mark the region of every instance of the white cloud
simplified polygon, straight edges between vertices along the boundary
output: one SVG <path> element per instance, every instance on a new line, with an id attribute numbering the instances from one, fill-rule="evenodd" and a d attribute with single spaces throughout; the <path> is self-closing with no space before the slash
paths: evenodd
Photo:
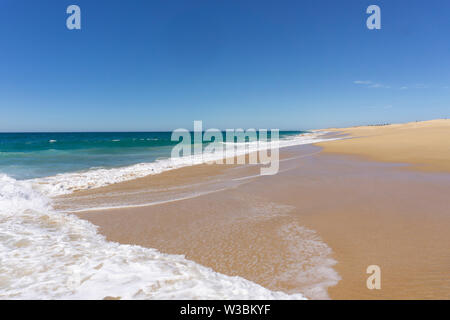
<path id="1" fill-rule="evenodd" d="M 361 85 L 368 88 L 390 88 L 390 86 L 386 86 L 386 85 L 380 83 L 376 83 L 372 81 L 368 80 L 357 80 L 353 82 L 353 83 L 357 85 Z"/>
<path id="2" fill-rule="evenodd" d="M 354 81 L 354 84 L 359 84 L 368 85 L 372 83 L 371 81 L 367 80 L 358 80 Z"/>
<path id="3" fill-rule="evenodd" d="M 354 80 L 353 83 L 360 86 L 368 88 L 381 88 L 388 89 L 393 88 L 398 90 L 419 89 L 423 89 L 430 88 L 430 85 L 421 83 L 407 86 L 405 85 L 398 87 L 392 87 L 388 85 L 386 85 L 382 83 L 374 82 L 370 80 Z M 448 86 L 444 86 L 441 88 L 447 89 L 450 87 Z"/>
<path id="4" fill-rule="evenodd" d="M 377 83 L 375 83 L 370 85 L 367 87 L 372 88 L 390 88 L 390 86 L 387 86 L 383 84 Z"/>
<path id="5" fill-rule="evenodd" d="M 371 105 L 373 106 L 368 106 L 364 108 L 371 109 L 389 109 L 393 108 L 393 105 L 382 105 L 377 106 Z"/>

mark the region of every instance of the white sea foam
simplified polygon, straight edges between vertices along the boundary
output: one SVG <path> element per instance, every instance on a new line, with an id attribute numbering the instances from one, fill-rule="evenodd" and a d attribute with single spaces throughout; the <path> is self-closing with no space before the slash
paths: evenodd
<path id="1" fill-rule="evenodd" d="M 181 256 L 163 254 L 154 249 L 108 242 L 97 231 L 95 226 L 74 216 L 53 210 L 48 196 L 52 196 L 70 193 L 77 190 L 99 187 L 183 167 L 223 158 L 223 154 L 215 153 L 202 156 L 158 160 L 152 163 L 142 163 L 126 167 L 109 169 L 97 168 L 81 172 L 61 174 L 55 176 L 24 181 L 18 181 L 0 173 L 0 298 L 15 299 L 32 298 L 67 299 L 101 299 L 107 297 L 119 297 L 123 299 L 304 299 L 303 295 L 296 293 L 291 295 L 280 292 L 274 292 L 242 278 L 226 276 L 188 260 Z M 321 132 L 293 137 L 280 142 L 280 148 L 329 140 L 321 137 Z M 248 143 L 237 147 L 237 155 L 271 147 L 260 144 Z"/>
<path id="2" fill-rule="evenodd" d="M 288 282 L 302 288 L 302 292 L 308 297 L 316 299 L 329 299 L 327 288 L 336 285 L 341 278 L 333 268 L 337 262 L 332 257 L 332 249 L 318 236 L 316 232 L 296 223 L 291 223 L 282 227 L 279 231 L 280 236 L 286 240 L 290 245 L 290 249 L 291 255 L 285 260 L 286 268 L 285 272 L 278 280 Z"/>
<path id="3" fill-rule="evenodd" d="M 148 249 L 137 246 L 123 245 L 107 241 L 97 233 L 95 226 L 74 216 L 54 211 L 48 199 L 38 191 L 28 181 L 17 181 L 0 173 L 0 299 L 102 299 L 108 297 L 127 299 L 305 299 L 300 293 L 290 295 L 280 292 L 273 292 L 240 277 L 231 277 L 220 274 L 186 259 L 182 256 L 163 254 L 154 249 Z"/>
<path id="4" fill-rule="evenodd" d="M 129 166 L 116 168 L 98 168 L 85 171 L 70 173 L 65 173 L 43 178 L 38 178 L 30 180 L 35 186 L 45 194 L 50 196 L 54 196 L 71 193 L 78 190 L 88 189 L 100 187 L 120 182 L 126 181 L 183 167 L 216 161 L 225 157 L 224 153 L 220 151 L 210 153 L 176 158 L 162 159 L 148 163 L 141 163 Z M 279 148 L 315 143 L 334 139 L 326 138 L 322 136 L 327 132 L 316 132 L 307 134 L 298 135 L 279 141 Z M 235 155 L 240 155 L 270 148 L 270 143 L 265 143 L 252 142 L 248 143 L 234 143 L 236 147 Z"/>

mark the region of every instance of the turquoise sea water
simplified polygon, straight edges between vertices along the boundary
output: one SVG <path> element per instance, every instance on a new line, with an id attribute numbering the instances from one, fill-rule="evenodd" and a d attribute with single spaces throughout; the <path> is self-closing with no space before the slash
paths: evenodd
<path id="1" fill-rule="evenodd" d="M 101 133 L 0 133 L 0 173 L 4 173 L 16 179 L 27 179 L 50 176 L 60 173 L 72 172 L 97 168 L 108 168 L 126 166 L 138 163 L 146 163 L 169 157 L 173 146 L 179 141 L 171 141 L 171 132 L 103 132 Z M 279 139 L 285 139 L 305 132 L 299 131 L 281 131 Z"/>

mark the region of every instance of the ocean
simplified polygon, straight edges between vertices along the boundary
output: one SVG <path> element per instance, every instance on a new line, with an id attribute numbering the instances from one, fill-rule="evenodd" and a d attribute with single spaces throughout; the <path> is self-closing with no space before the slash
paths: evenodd
<path id="1" fill-rule="evenodd" d="M 81 133 L 0 133 L 0 172 L 20 180 L 51 176 L 63 173 L 91 170 L 102 168 L 107 169 L 124 167 L 140 163 L 150 163 L 160 160 L 168 159 L 171 154 L 171 150 L 179 141 L 171 141 L 171 132 L 103 132 L 95 133 L 83 132 Z M 300 134 L 307 133 L 302 131 L 281 131 L 280 140 L 287 140 Z M 270 140 L 270 130 L 268 136 Z"/>
<path id="2" fill-rule="evenodd" d="M 106 297 L 119 297 L 123 299 L 305 299 L 301 293 L 289 294 L 271 291 L 243 278 L 226 276 L 188 260 L 181 256 L 164 254 L 152 249 L 109 242 L 99 233 L 94 225 L 73 215 L 55 210 L 52 203 L 55 196 L 129 180 L 202 162 L 201 158 L 170 160 L 171 149 L 178 142 L 170 141 L 171 132 L 139 132 L 132 133 L 0 133 L 0 299 L 102 299 Z M 280 132 L 280 147 L 314 143 L 325 139 L 320 133 L 292 132 Z"/>

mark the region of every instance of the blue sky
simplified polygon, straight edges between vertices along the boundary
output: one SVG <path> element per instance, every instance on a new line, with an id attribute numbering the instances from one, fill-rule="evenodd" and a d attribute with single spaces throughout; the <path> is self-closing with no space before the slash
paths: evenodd
<path id="1" fill-rule="evenodd" d="M 180 127 L 191 128 L 193 120 L 203 120 L 205 128 L 251 128 L 306 129 L 386 122 L 401 122 L 446 117 L 450 116 L 450 2 L 446 0 L 371 1 L 359 0 L 332 1 L 316 0 L 293 1 L 237 0 L 103 1 L 63 0 L 45 1 L 0 0 L 0 131 L 121 131 L 170 130 Z M 381 7 L 382 30 L 368 30 L 366 26 L 366 9 L 372 3 Z M 66 29 L 66 9 L 72 3 L 81 7 L 82 30 Z"/>

